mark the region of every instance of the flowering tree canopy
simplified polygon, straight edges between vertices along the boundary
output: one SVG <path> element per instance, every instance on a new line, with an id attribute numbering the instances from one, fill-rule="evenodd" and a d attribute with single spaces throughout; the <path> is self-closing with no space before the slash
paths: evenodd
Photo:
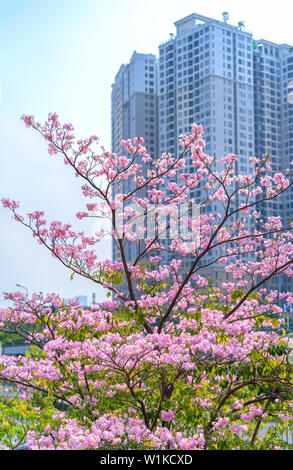
<path id="1" fill-rule="evenodd" d="M 293 422 L 292 368 L 288 360 L 291 347 L 290 339 L 284 335 L 282 302 L 293 303 L 293 293 L 269 290 L 269 281 L 278 276 L 293 277 L 292 223 L 286 226 L 280 217 L 262 217 L 262 205 L 284 195 L 291 187 L 290 174 L 272 173 L 268 154 L 262 158 L 251 157 L 249 175 L 239 175 L 236 153 L 218 159 L 205 154 L 202 127 L 193 124 L 191 134 L 179 137 L 182 151 L 177 157 L 166 153 L 156 159 L 150 156 L 142 137 L 120 142 L 124 155 L 119 156 L 100 147 L 97 136 L 77 141 L 72 124 L 61 124 L 56 114 L 50 114 L 45 124 L 37 123 L 33 116 L 22 116 L 26 125 L 41 134 L 48 143 L 49 153 L 62 159 L 82 181 L 82 193 L 89 201 L 85 209 L 77 213 L 77 218 L 105 218 L 108 228 L 90 235 L 74 230 L 70 224 L 57 221 L 47 223 L 41 210 L 23 216 L 19 212 L 19 203 L 9 199 L 2 199 L 3 204 L 21 224 L 65 266 L 75 274 L 103 287 L 108 293 L 108 301 L 85 309 L 75 300 L 66 305 L 57 294 L 27 296 L 19 292 L 5 294 L 5 298 L 14 302 L 12 307 L 0 309 L 0 331 L 22 337 L 32 346 L 24 357 L 0 356 L 0 379 L 14 384 L 22 390 L 23 400 L 32 404 L 39 396 L 57 407 L 43 429 L 32 428 L 27 431 L 27 441 L 30 449 L 258 449 L 291 447 L 283 439 L 283 433 Z M 119 259 L 98 261 L 99 242 L 108 234 L 112 238 Z M 219 267 L 228 276 L 220 282 L 212 284 L 206 276 L 213 267 Z M 145 223 L 141 223 L 141 214 L 152 213 L 158 225 L 150 234 Z M 184 238 L 173 223 L 179 220 L 184 230 Z M 195 187 L 201 189 L 200 203 L 194 197 Z M 127 254 L 129 246 L 136 246 L 132 258 Z M 190 215 L 195 204 L 198 210 L 196 218 Z M 182 216 L 181 206 L 188 208 Z M 164 214 L 166 223 L 159 222 Z"/>

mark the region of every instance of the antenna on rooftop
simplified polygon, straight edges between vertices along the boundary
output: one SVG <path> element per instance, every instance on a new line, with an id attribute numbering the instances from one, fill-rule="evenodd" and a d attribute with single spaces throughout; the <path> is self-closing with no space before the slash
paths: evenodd
<path id="1" fill-rule="evenodd" d="M 222 13 L 223 20 L 226 24 L 229 19 L 229 13 L 226 11 Z"/>

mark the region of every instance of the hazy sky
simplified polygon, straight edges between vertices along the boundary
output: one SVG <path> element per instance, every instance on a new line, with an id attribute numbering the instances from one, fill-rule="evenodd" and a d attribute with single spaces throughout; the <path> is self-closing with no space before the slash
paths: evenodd
<path id="1" fill-rule="evenodd" d="M 121 64 L 129 61 L 133 51 L 157 54 L 158 45 L 169 38 L 169 34 L 175 31 L 173 22 L 194 12 L 219 19 L 223 10 L 230 13 L 230 23 L 236 24 L 241 20 L 245 21 L 246 29 L 254 33 L 256 39 L 264 38 L 275 42 L 293 44 L 293 7 L 286 1 L 270 2 L 263 0 L 230 1 L 209 0 L 198 2 L 187 0 L 63 0 L 0 0 L 0 81 L 2 89 L 2 99 L 0 107 L 0 198 L 8 197 L 21 201 L 24 212 L 40 209 L 45 211 L 48 220 L 56 219 L 73 223 L 77 211 L 84 209 L 85 202 L 79 193 L 80 183 L 58 158 L 49 157 L 43 142 L 20 122 L 19 117 L 24 113 L 34 115 L 42 121 L 50 111 L 56 111 L 64 121 L 71 121 L 83 138 L 92 132 L 99 135 L 103 144 L 110 149 L 110 100 L 111 84 Z M 0 291 L 14 289 L 15 283 L 24 284 L 31 291 L 58 292 L 66 298 L 74 295 L 98 292 L 98 299 L 102 299 L 102 293 L 85 280 L 69 281 L 70 273 L 53 259 L 49 253 L 37 243 L 23 227 L 10 219 L 9 213 L 0 208 Z M 110 257 L 110 243 L 104 243 L 99 252 L 100 258 Z M 81 222 L 76 225 L 81 229 Z"/>

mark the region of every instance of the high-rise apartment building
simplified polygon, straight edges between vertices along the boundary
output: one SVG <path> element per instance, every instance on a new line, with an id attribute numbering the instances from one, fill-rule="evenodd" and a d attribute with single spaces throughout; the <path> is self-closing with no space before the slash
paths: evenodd
<path id="1" fill-rule="evenodd" d="M 189 133 L 191 124 L 195 122 L 203 125 L 207 153 L 220 157 L 228 153 L 238 153 L 239 157 L 236 171 L 241 174 L 249 172 L 249 157 L 253 155 L 260 157 L 270 152 L 273 171 L 285 171 L 293 159 L 293 105 L 288 102 L 288 84 L 293 78 L 293 52 L 291 46 L 275 44 L 264 40 L 254 41 L 251 33 L 246 32 L 242 21 L 236 27 L 228 23 L 228 13 L 223 13 L 223 22 L 196 14 L 192 14 L 176 22 L 176 35 L 170 35 L 169 39 L 159 46 L 159 55 L 157 73 L 157 86 L 154 90 L 153 100 L 157 103 L 157 113 L 153 122 L 156 142 L 153 146 L 155 153 L 169 152 L 176 155 L 181 151 L 177 138 L 183 133 Z M 127 75 L 130 71 L 138 57 L 150 57 L 155 65 L 155 57 L 135 53 L 128 66 L 122 66 L 116 77 L 112 95 L 112 134 L 113 150 L 118 152 L 119 140 L 122 135 L 121 127 L 123 122 L 123 138 L 142 134 L 148 143 L 150 129 L 140 127 L 138 132 L 133 127 L 129 129 L 129 116 L 137 123 L 144 121 L 147 115 L 145 103 L 136 115 L 131 111 L 126 115 L 121 111 L 123 107 L 119 90 Z M 280 214 L 287 224 L 293 210 L 293 191 L 287 196 L 260 206 L 264 216 Z M 215 266 L 210 274 L 215 279 L 225 279 L 223 268 Z M 201 201 L 203 193 L 199 185 L 192 195 L 196 201 Z M 188 269 L 190 261 L 187 257 L 184 261 L 184 269 Z M 134 89 L 141 82 L 131 84 Z M 240 196 L 237 204 L 243 203 Z M 154 65 L 154 84 L 156 70 Z"/>
<path id="2" fill-rule="evenodd" d="M 288 85 L 293 76 L 293 51 L 290 46 L 276 44 L 266 40 L 259 40 L 254 42 L 254 95 L 255 137 L 255 154 L 259 156 L 269 153 L 273 172 L 286 172 L 290 167 L 290 163 L 293 159 L 293 106 L 288 103 Z M 290 189 L 281 197 L 262 204 L 260 208 L 263 217 L 274 216 L 281 216 L 286 227 L 293 213 L 293 193 Z M 284 275 L 270 280 L 269 287 L 284 291 L 290 289 L 289 284 L 293 282 Z"/>
<path id="3" fill-rule="evenodd" d="M 121 66 L 115 78 L 115 82 L 112 86 L 112 114 L 111 118 L 112 126 L 112 151 L 118 154 L 124 153 L 120 145 L 121 140 L 136 137 L 143 137 L 145 140 L 145 145 L 152 156 L 158 155 L 158 129 L 157 124 L 158 120 L 157 111 L 157 60 L 155 56 L 151 54 L 141 54 L 134 51 L 129 64 Z M 130 191 L 134 186 L 132 180 L 128 180 L 115 185 L 113 195 Z M 137 247 L 132 243 L 126 243 L 125 247 L 127 260 L 136 258 Z M 113 259 L 119 259 L 119 251 L 113 242 L 112 251 Z"/>
<path id="4" fill-rule="evenodd" d="M 201 123 L 205 131 L 206 151 L 210 154 L 218 157 L 231 152 L 239 152 L 240 166 L 247 169 L 247 155 L 254 153 L 253 89 L 252 35 L 226 23 L 210 19 L 199 15 L 193 14 L 175 23 L 177 34 L 159 47 L 159 99 L 160 151 L 170 151 L 175 153 L 179 150 L 177 139 L 180 134 L 190 131 L 190 125 L 194 122 Z"/>
<path id="5" fill-rule="evenodd" d="M 283 55 L 281 63 L 282 73 L 282 97 L 283 119 L 282 126 L 283 150 L 284 162 L 286 167 L 293 171 L 293 165 L 290 164 L 293 162 L 293 88 L 293 46 L 286 50 L 286 54 Z M 287 219 L 287 223 L 293 219 L 293 190 L 290 190 L 289 199 L 285 198 L 284 205 L 284 210 Z"/>
<path id="6" fill-rule="evenodd" d="M 159 46 L 159 83 L 158 87 L 159 103 L 159 130 L 160 152 L 167 151 L 175 154 L 179 152 L 178 136 L 183 133 L 189 133 L 191 124 L 195 122 L 202 124 L 205 132 L 206 152 L 217 157 L 236 152 L 239 154 L 238 171 L 244 173 L 248 170 L 248 156 L 254 153 L 253 61 L 252 56 L 252 35 L 237 27 L 196 14 L 193 14 L 176 22 L 176 35 Z M 223 279 L 226 275 L 222 266 L 213 265 L 209 273 L 211 277 Z M 198 185 L 192 195 L 198 203 L 203 199 L 203 192 Z M 184 258 L 182 268 L 187 270 L 191 262 L 188 256 Z M 222 209 L 215 203 L 214 212 L 218 212 Z M 211 259 L 217 258 L 217 252 L 210 253 Z M 192 171 L 191 160 L 188 170 Z"/>
<path id="7" fill-rule="evenodd" d="M 115 81 L 112 86 L 112 114 L 111 118 L 112 124 L 112 152 L 121 152 L 120 141 L 124 139 L 132 138 L 136 136 L 143 136 L 148 149 L 151 154 L 156 154 L 158 150 L 157 119 L 157 76 L 156 72 L 157 60 L 155 56 L 151 54 L 141 54 L 134 51 L 129 64 L 121 66 L 115 78 Z"/>
<path id="8" fill-rule="evenodd" d="M 283 70 L 285 67 L 284 61 L 287 57 L 290 50 L 289 46 L 275 44 L 268 41 L 260 40 L 254 42 L 254 97 L 255 107 L 254 111 L 255 119 L 255 152 L 258 157 L 266 153 L 270 153 L 270 160 L 273 171 L 283 171 L 288 164 L 287 155 L 285 128 L 285 110 L 287 106 L 286 99 L 288 95 L 288 88 Z M 276 216 L 285 212 L 285 208 L 281 199 L 277 199 L 264 206 L 262 211 L 264 216 L 272 215 Z"/>

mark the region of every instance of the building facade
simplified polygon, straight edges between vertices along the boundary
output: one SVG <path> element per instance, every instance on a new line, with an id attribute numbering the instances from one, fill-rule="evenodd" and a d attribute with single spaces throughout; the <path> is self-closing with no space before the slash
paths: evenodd
<path id="1" fill-rule="evenodd" d="M 293 78 L 293 52 L 291 46 L 275 44 L 264 40 L 255 41 L 251 33 L 245 31 L 243 21 L 236 26 L 228 24 L 228 13 L 223 13 L 223 22 L 200 15 L 192 14 L 176 22 L 176 34 L 160 45 L 157 72 L 157 86 L 153 88 L 151 96 L 156 110 L 152 122 L 153 128 L 145 127 L 147 114 L 146 100 L 142 98 L 140 107 L 131 107 L 131 98 L 139 92 L 143 97 L 147 91 L 147 71 L 142 64 L 147 58 L 156 64 L 155 57 L 142 54 L 134 54 L 128 66 L 122 66 L 116 77 L 112 90 L 112 150 L 118 152 L 121 138 L 143 135 L 151 149 L 150 137 L 155 139 L 152 145 L 154 153 L 168 152 L 178 156 L 181 150 L 177 139 L 181 134 L 189 133 L 193 122 L 203 125 L 207 153 L 218 158 L 229 153 L 238 153 L 237 173 L 244 174 L 249 172 L 249 158 L 253 155 L 259 157 L 270 152 L 273 171 L 286 171 L 293 159 L 293 106 L 288 99 L 288 87 Z M 289 196 L 261 205 L 262 216 L 281 215 L 285 223 L 289 222 L 293 208 L 293 191 Z M 212 279 L 221 281 L 228 279 L 223 267 L 215 265 L 207 273 Z M 197 186 L 192 195 L 196 202 L 201 202 L 203 195 L 202 187 Z M 191 261 L 187 256 L 184 260 L 183 269 L 187 270 Z M 286 285 L 276 285 L 273 282 L 271 287 L 286 289 Z M 141 67 L 137 77 L 130 70 Z M 134 79 L 130 88 L 128 77 L 131 73 Z M 243 204 L 242 196 L 238 196 L 237 205 Z M 163 261 L 167 262 L 170 255 L 166 254 Z M 124 91 L 131 88 L 133 94 Z M 219 212 L 219 207 L 215 205 L 214 210 Z M 191 161 L 188 170 L 192 170 Z"/>
<path id="2" fill-rule="evenodd" d="M 239 153 L 238 165 L 240 174 L 248 171 L 248 155 L 254 154 L 254 124 L 252 35 L 225 22 L 217 21 L 197 14 L 193 14 L 176 22 L 176 35 L 159 46 L 159 84 L 158 88 L 159 104 L 159 132 L 160 152 L 170 152 L 176 154 L 180 151 L 178 136 L 183 133 L 189 133 L 191 124 L 195 122 L 203 125 L 207 154 L 220 157 L 228 153 Z M 227 275 L 221 265 L 214 264 L 207 274 L 215 281 L 227 280 Z M 197 203 L 201 202 L 204 193 L 199 185 L 192 195 Z M 183 264 L 184 271 L 188 270 L 192 259 L 185 257 Z M 218 257 L 216 250 L 210 254 L 211 260 Z M 216 203 L 213 209 L 217 212 L 221 212 L 221 208 Z M 188 170 L 192 171 L 191 160 Z"/>
<path id="3" fill-rule="evenodd" d="M 119 71 L 112 86 L 111 105 L 112 114 L 111 117 L 112 127 L 112 151 L 117 154 L 125 154 L 120 145 L 121 140 L 136 137 L 143 137 L 145 141 L 145 145 L 152 156 L 158 155 L 158 134 L 157 121 L 158 123 L 157 106 L 157 60 L 155 56 L 151 54 L 141 54 L 134 51 L 129 64 L 121 66 Z M 122 193 L 129 192 L 134 186 L 133 182 L 129 179 L 116 185 L 113 190 L 113 197 L 118 193 Z M 135 243 L 125 243 L 125 253 L 128 260 L 134 260 L 137 255 L 137 248 Z M 120 260 L 120 253 L 115 241 L 112 246 L 112 253 L 113 259 Z M 144 198 L 144 193 L 139 195 Z M 135 161 L 139 163 L 139 159 Z"/>

